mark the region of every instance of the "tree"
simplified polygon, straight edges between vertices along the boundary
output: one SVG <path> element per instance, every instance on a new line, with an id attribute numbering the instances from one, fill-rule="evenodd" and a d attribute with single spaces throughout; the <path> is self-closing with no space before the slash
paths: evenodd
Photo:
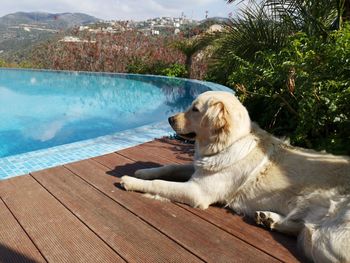
<path id="1" fill-rule="evenodd" d="M 209 35 L 204 35 L 200 36 L 196 36 L 191 38 L 187 38 L 176 41 L 170 45 L 173 47 L 173 48 L 181 52 L 185 57 L 185 65 L 187 73 L 188 78 L 192 78 L 192 68 L 193 58 L 198 52 L 202 50 L 206 47 L 211 43 L 212 39 Z"/>
<path id="2" fill-rule="evenodd" d="M 267 11 L 270 15 L 272 19 L 287 22 L 291 25 L 298 31 L 302 31 L 310 35 L 320 34 L 325 35 L 329 34 L 329 29 L 338 29 L 342 27 L 343 22 L 350 19 L 350 0 L 270 0 L 265 0 L 261 1 L 253 0 L 248 0 L 249 3 L 254 5 L 260 3 Z M 229 0 L 226 2 L 231 3 L 237 1 L 235 0 Z"/>
<path id="3" fill-rule="evenodd" d="M 209 80 L 219 82 L 234 88 L 248 110 L 252 119 L 265 129 L 277 135 L 290 136 L 291 143 L 304 147 L 314 148 L 319 150 L 324 149 L 333 153 L 348 154 L 350 150 L 349 121 L 350 90 L 349 79 L 349 55 L 350 24 L 345 21 L 348 17 L 348 0 L 311 0 L 307 1 L 297 0 L 249 0 L 250 5 L 244 8 L 240 17 L 233 19 L 226 29 L 215 42 L 213 61 L 209 69 Z"/>
<path id="4" fill-rule="evenodd" d="M 212 80 L 228 85 L 228 76 L 244 63 L 254 62 L 257 52 L 271 51 L 278 52 L 287 45 L 289 36 L 298 32 L 304 32 L 307 36 L 311 36 L 327 38 L 332 30 L 341 28 L 343 25 L 343 20 L 347 17 L 349 5 L 349 0 L 261 0 L 247 0 L 238 2 L 248 2 L 248 4 L 241 11 L 240 16 L 231 20 L 226 26 L 226 30 L 219 35 L 213 55 L 212 65 L 209 69 L 209 76 Z M 239 0 L 227 0 L 228 4 Z"/>

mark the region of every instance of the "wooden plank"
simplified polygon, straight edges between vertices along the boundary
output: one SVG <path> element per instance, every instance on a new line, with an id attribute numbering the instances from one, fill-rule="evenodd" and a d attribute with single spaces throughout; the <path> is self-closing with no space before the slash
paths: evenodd
<path id="1" fill-rule="evenodd" d="M 155 146 L 158 148 L 158 152 L 159 154 L 168 155 L 169 153 L 174 157 L 180 162 L 191 162 L 193 161 L 194 151 L 194 144 L 190 144 L 181 142 L 177 140 L 166 138 L 161 138 L 163 139 L 159 139 L 143 144 L 146 146 Z M 167 151 L 162 151 L 165 150 Z"/>
<path id="2" fill-rule="evenodd" d="M 119 256 L 90 230 L 30 176 L 21 176 L 6 180 L 1 182 L 0 194 L 4 201 L 46 259 L 51 262 L 123 262 L 123 259 Z"/>
<path id="3" fill-rule="evenodd" d="M 45 260 L 27 235 L 23 230 L 6 206 L 2 199 L 0 199 L 0 262 L 27 262 L 29 263 L 46 262 Z"/>
<path id="4" fill-rule="evenodd" d="M 209 209 L 205 210 L 194 209 L 186 205 L 179 205 L 189 211 L 212 223 L 239 238 L 275 257 L 287 262 L 291 262 L 304 261 L 305 259 L 297 248 L 297 239 L 280 233 L 268 231 L 255 225 L 253 221 L 246 218 L 243 218 L 223 208 L 211 207 Z M 189 163 L 188 159 L 193 153 L 188 149 L 194 145 L 184 144 L 177 141 L 164 139 L 162 140 L 157 140 L 137 146 L 138 150 L 143 153 L 143 159 L 151 158 L 155 155 L 159 155 L 163 158 L 158 160 L 161 164 L 175 163 Z M 132 153 L 128 151 L 125 155 L 133 159 L 137 160 Z M 184 158 L 179 157 L 179 153 L 182 152 L 186 154 Z M 162 159 L 168 159 L 163 163 L 162 163 Z M 180 147 L 184 147 L 183 151 L 181 151 Z M 175 146 L 179 148 L 174 151 Z M 110 163 L 106 163 L 108 166 Z"/>
<path id="5" fill-rule="evenodd" d="M 143 144 L 136 147 L 127 148 L 120 151 L 118 151 L 118 154 L 133 160 L 137 162 L 137 165 L 142 165 L 159 166 L 159 164 L 169 164 L 174 163 L 168 159 L 157 151 L 159 150 L 157 145 L 147 144 Z M 134 158 L 129 158 L 132 157 Z"/>
<path id="6" fill-rule="evenodd" d="M 185 144 L 175 140 L 165 139 L 160 140 L 156 140 L 146 143 L 137 146 L 137 150 L 143 153 L 143 159 L 151 158 L 154 156 L 162 156 L 162 159 L 158 159 L 160 164 L 177 163 L 189 163 L 193 161 L 194 151 L 194 145 L 190 144 Z M 131 151 L 127 151 L 130 149 L 126 149 L 126 154 L 124 155 L 134 160 L 138 160 L 134 154 L 135 150 Z"/>
<path id="7" fill-rule="evenodd" d="M 275 262 L 277 260 L 260 251 L 200 218 L 172 203 L 165 203 L 143 197 L 141 194 L 122 190 L 115 187 L 116 183 L 119 182 L 119 178 L 114 176 L 108 175 L 110 169 L 94 161 L 88 160 L 80 162 L 65 165 L 72 171 L 106 194 L 150 224 L 205 261 L 216 262 L 230 262 L 234 261 L 241 262 Z M 117 154 L 111 154 L 108 158 L 113 158 Z M 117 156 L 116 162 L 120 161 L 120 156 Z"/>
<path id="8" fill-rule="evenodd" d="M 182 144 L 174 140 L 169 140 L 164 139 L 160 140 L 157 140 L 139 145 L 136 147 L 128 148 L 117 152 L 117 154 L 121 155 L 136 162 L 136 164 L 141 165 L 148 167 L 149 160 L 152 160 L 151 164 L 159 166 L 159 165 L 163 165 L 177 163 L 191 163 L 193 160 L 193 145 L 189 144 Z M 171 144 L 166 141 L 173 141 Z"/>
<path id="9" fill-rule="evenodd" d="M 285 262 L 305 262 L 306 258 L 298 251 L 296 238 L 275 232 L 268 231 L 256 225 L 252 219 L 239 216 L 233 213 L 234 212 L 227 209 L 213 206 L 205 210 L 198 210 L 182 204 L 178 204 L 187 210 L 203 218 L 235 236 L 277 258 Z"/>
<path id="10" fill-rule="evenodd" d="M 61 202 L 102 239 L 128 262 L 199 262 L 200 260 L 192 254 L 159 232 L 111 199 L 93 187 L 64 167 L 61 166 L 37 172 L 31 174 L 37 180 L 52 194 Z"/>

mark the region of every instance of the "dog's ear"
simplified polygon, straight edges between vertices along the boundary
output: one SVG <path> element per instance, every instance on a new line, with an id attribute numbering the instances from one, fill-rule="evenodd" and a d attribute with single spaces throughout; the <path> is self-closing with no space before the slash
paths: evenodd
<path id="1" fill-rule="evenodd" d="M 224 131 L 228 131 L 230 124 L 229 114 L 223 102 L 217 101 L 215 101 L 210 103 L 207 111 L 202 120 L 202 125 L 212 127 L 213 131 L 217 133 L 223 132 Z"/>

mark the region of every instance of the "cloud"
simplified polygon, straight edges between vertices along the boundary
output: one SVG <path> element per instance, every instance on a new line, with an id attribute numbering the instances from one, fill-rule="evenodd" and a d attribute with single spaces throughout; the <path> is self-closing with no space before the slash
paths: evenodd
<path id="1" fill-rule="evenodd" d="M 60 12 L 81 12 L 93 15 L 102 19 L 125 19 L 142 20 L 159 16 L 180 16 L 183 11 L 188 17 L 194 16 L 192 17 L 196 19 L 203 19 L 206 10 L 209 10 L 209 14 L 213 16 L 221 14 L 227 14 L 227 5 L 225 0 L 142 0 L 144 1 L 136 0 L 84 0 L 84 2 L 68 0 L 53 0 L 49 1 L 45 0 L 2 0 L 0 15 L 3 15 L 19 11 L 27 11 Z"/>

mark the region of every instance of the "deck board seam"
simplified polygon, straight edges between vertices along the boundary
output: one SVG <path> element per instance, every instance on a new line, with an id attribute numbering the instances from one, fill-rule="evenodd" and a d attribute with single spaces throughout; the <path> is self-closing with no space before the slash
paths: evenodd
<path id="1" fill-rule="evenodd" d="M 31 174 L 33 173 L 29 173 L 30 176 L 42 187 L 56 200 L 67 210 L 68 210 L 70 214 L 71 214 L 89 230 L 100 240 L 105 244 L 113 251 L 123 260 L 126 262 L 129 262 L 119 253 L 103 239 L 92 229 L 90 228 L 88 224 L 87 224 L 82 220 L 70 209 L 60 200 L 52 193 L 39 181 Z"/>
<path id="2" fill-rule="evenodd" d="M 189 212 L 193 215 L 202 219 L 216 227 L 234 237 L 251 246 L 263 253 L 268 255 L 274 258 L 279 261 L 283 262 L 282 259 L 281 259 L 258 247 L 246 240 L 233 234 L 226 230 L 222 227 L 207 219 L 206 218 L 192 212 L 191 210 L 181 206 L 181 205 L 174 202 L 175 205 Z M 169 158 L 163 156 L 160 158 L 173 162 L 177 164 L 183 164 L 183 162 L 175 161 Z M 118 152 L 114 152 L 113 154 L 121 155 L 123 157 L 136 162 L 138 160 L 133 159 Z M 155 156 L 157 155 L 149 154 Z"/>
<path id="3" fill-rule="evenodd" d="M 137 162 L 137 160 L 133 159 L 128 156 L 123 154 L 123 153 L 118 152 L 114 152 L 110 154 L 114 154 L 122 156 L 122 157 L 132 161 Z M 167 158 L 166 157 L 153 155 L 151 153 L 151 155 L 156 157 L 159 158 L 163 159 L 165 161 L 172 161 L 172 162 L 174 161 Z M 141 148 L 142 153 L 144 153 L 144 152 Z M 162 166 L 162 164 L 158 164 L 161 166 Z M 150 153 L 145 153 L 148 154 Z"/>
<path id="4" fill-rule="evenodd" d="M 201 218 L 222 230 L 231 235 L 250 245 L 260 251 L 282 262 L 283 262 L 282 259 L 279 258 L 271 254 L 267 251 L 263 250 L 250 242 L 241 238 L 241 237 L 235 235 L 231 233 L 224 228 L 213 222 L 204 217 L 194 213 L 189 209 L 180 205 L 180 204 L 175 203 L 177 206 L 182 208 L 183 209 L 184 209 L 192 214 L 193 214 Z M 171 160 L 172 159 L 165 157 L 161 157 L 163 158 L 176 163 L 177 164 L 183 164 L 183 162 Z"/>
<path id="5" fill-rule="evenodd" d="M 177 206 L 204 220 L 220 229 L 225 232 L 235 237 L 245 243 L 248 244 L 258 250 L 272 257 L 281 262 L 285 262 L 282 259 L 275 256 L 260 248 L 249 242 L 248 241 L 241 238 L 240 237 L 233 234 L 228 231 L 224 228 L 220 226 L 215 223 L 208 220 L 204 217 L 194 213 L 191 210 L 176 203 L 175 203 Z"/>
<path id="6" fill-rule="evenodd" d="M 191 209 L 184 207 L 177 203 L 174 203 L 174 204 L 183 209 L 198 217 L 199 217 L 215 226 L 229 234 L 233 236 L 250 245 L 260 251 L 282 262 L 283 262 L 282 259 L 279 258 L 260 248 L 248 241 L 242 238 L 231 233 L 224 228 L 213 222 L 204 217 L 192 212 Z M 183 164 L 182 162 L 171 160 L 172 159 L 165 157 L 161 157 L 163 158 L 176 163 L 177 164 Z"/>
<path id="7" fill-rule="evenodd" d="M 111 197 L 106 193 L 102 191 L 86 180 L 77 174 L 75 173 L 67 167 L 64 168 L 66 168 L 80 178 L 89 184 L 97 190 L 99 191 L 125 209 L 141 220 L 148 225 L 153 229 L 167 238 L 174 242 L 181 247 L 191 254 L 193 255 L 200 260 L 204 262 L 206 262 L 203 258 L 196 254 L 188 248 L 177 241 L 149 222 L 134 212 L 132 211 L 122 204 L 115 199 Z M 109 169 L 111 169 L 110 168 L 101 163 L 94 159 L 90 159 L 90 160 L 99 164 Z M 132 160 L 126 157 L 124 157 L 130 160 Z"/>
<path id="8" fill-rule="evenodd" d="M 231 233 L 218 225 L 207 219 L 201 216 L 194 213 L 189 209 L 187 209 L 183 207 L 175 202 L 172 203 L 176 205 L 176 206 L 188 212 L 189 212 L 196 217 L 198 217 L 202 219 L 208 223 L 219 229 L 232 236 L 238 239 L 244 243 L 256 249 L 262 253 L 267 255 L 281 262 L 283 262 L 281 259 L 273 255 L 272 255 L 264 250 L 263 250 L 247 241 Z M 136 162 L 138 160 L 133 159 L 128 156 L 122 154 L 118 152 L 115 152 L 111 154 L 113 154 L 121 156 L 129 160 Z M 169 161 L 174 162 L 178 164 L 184 164 L 180 162 L 177 162 L 166 157 L 162 156 L 162 159 L 165 159 Z M 109 169 L 111 168 L 109 167 L 108 167 L 102 163 L 95 159 L 91 159 L 94 161 L 100 164 Z"/>
<path id="9" fill-rule="evenodd" d="M 42 257 L 46 262 L 49 262 L 37 245 L 29 234 L 22 225 L 18 219 L 7 204 L 4 199 L 0 196 L 0 201 L 2 201 L 5 206 L 13 217 L 25 234 L 29 239 Z"/>

